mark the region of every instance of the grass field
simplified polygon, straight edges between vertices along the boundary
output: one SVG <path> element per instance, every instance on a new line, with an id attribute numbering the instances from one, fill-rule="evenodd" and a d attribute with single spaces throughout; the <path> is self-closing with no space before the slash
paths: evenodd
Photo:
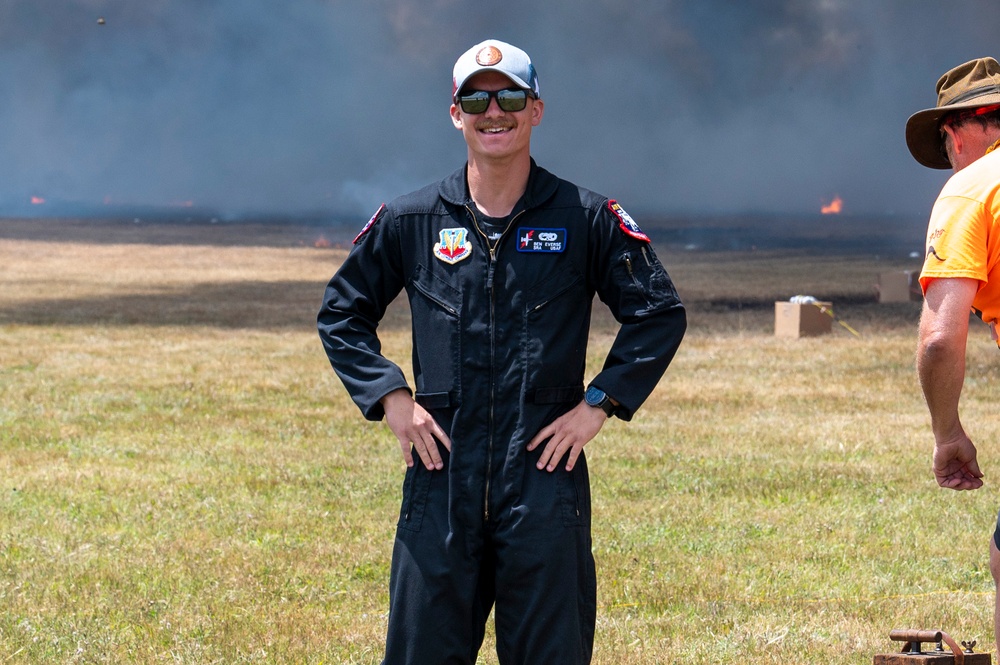
<path id="1" fill-rule="evenodd" d="M 345 252 L 307 242 L 228 242 L 191 229 L 140 228 L 87 234 L 3 237 L 0 226 L 0 663 L 379 663 L 387 603 L 388 567 L 403 465 L 388 428 L 364 422 L 327 364 L 313 326 L 323 288 Z M 783 252 L 686 252 L 663 246 L 659 252 L 690 310 L 690 331 L 669 373 L 632 423 L 611 422 L 588 448 L 594 496 L 594 545 L 600 581 L 595 664 L 860 664 L 900 647 L 887 639 L 891 628 L 936 628 L 992 651 L 992 596 L 986 549 L 998 506 L 993 481 L 1000 464 L 1000 419 L 995 417 L 997 351 L 983 325 L 973 326 L 963 417 L 980 447 L 987 485 L 976 493 L 938 490 L 929 472 L 932 441 L 912 362 L 919 304 L 876 305 L 871 287 L 880 271 L 917 267 L 909 260 Z M 829 300 L 860 337 L 837 325 L 822 338 L 784 339 L 773 337 L 773 301 L 804 293 Z M 386 353 L 407 366 L 409 340 L 405 307 L 395 307 L 382 329 Z M 595 321 L 589 366 L 596 372 L 613 337 L 611 322 L 603 314 Z M 489 636 L 480 663 L 497 663 Z"/>

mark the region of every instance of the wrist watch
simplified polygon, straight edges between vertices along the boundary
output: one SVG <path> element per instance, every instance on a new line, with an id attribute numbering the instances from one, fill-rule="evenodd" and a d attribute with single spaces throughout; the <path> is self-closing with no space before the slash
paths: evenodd
<path id="1" fill-rule="evenodd" d="M 615 414 L 616 407 L 607 394 L 595 386 L 589 386 L 585 393 L 585 401 L 589 406 L 599 408 L 610 418 Z"/>

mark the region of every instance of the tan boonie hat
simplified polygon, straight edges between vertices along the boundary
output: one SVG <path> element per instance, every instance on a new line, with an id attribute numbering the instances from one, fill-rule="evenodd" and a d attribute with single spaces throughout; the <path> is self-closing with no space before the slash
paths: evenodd
<path id="1" fill-rule="evenodd" d="M 952 168 L 943 149 L 943 140 L 940 134 L 940 122 L 946 115 L 955 111 L 972 109 L 1000 103 L 1000 64 L 993 57 L 984 57 L 963 64 L 948 71 L 937 82 L 938 101 L 936 107 L 915 113 L 907 120 L 905 133 L 907 146 L 918 163 L 931 168 L 942 169 Z"/>

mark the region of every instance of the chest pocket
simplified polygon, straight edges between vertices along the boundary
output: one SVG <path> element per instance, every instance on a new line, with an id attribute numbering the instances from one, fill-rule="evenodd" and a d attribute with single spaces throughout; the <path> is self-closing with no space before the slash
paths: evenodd
<path id="1" fill-rule="evenodd" d="M 526 300 L 525 305 L 522 345 L 526 372 L 526 382 L 530 400 L 537 404 L 577 401 L 582 398 L 582 392 L 591 306 L 583 278 L 578 275 L 558 275 L 530 289 L 534 296 Z"/>
<path id="2" fill-rule="evenodd" d="M 417 266 L 411 283 L 410 298 L 413 332 L 413 367 L 417 402 L 428 409 L 446 408 L 455 404 L 460 390 L 461 362 L 461 325 L 462 295 L 460 291 L 440 278 L 423 266 Z"/>

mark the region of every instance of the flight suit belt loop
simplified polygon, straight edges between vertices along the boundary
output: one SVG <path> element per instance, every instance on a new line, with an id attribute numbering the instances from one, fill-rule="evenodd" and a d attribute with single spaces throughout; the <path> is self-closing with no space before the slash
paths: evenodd
<path id="1" fill-rule="evenodd" d="M 434 409 L 445 409 L 458 402 L 452 396 L 452 392 L 439 392 L 437 393 L 415 393 L 415 401 L 422 407 L 429 410 Z"/>

